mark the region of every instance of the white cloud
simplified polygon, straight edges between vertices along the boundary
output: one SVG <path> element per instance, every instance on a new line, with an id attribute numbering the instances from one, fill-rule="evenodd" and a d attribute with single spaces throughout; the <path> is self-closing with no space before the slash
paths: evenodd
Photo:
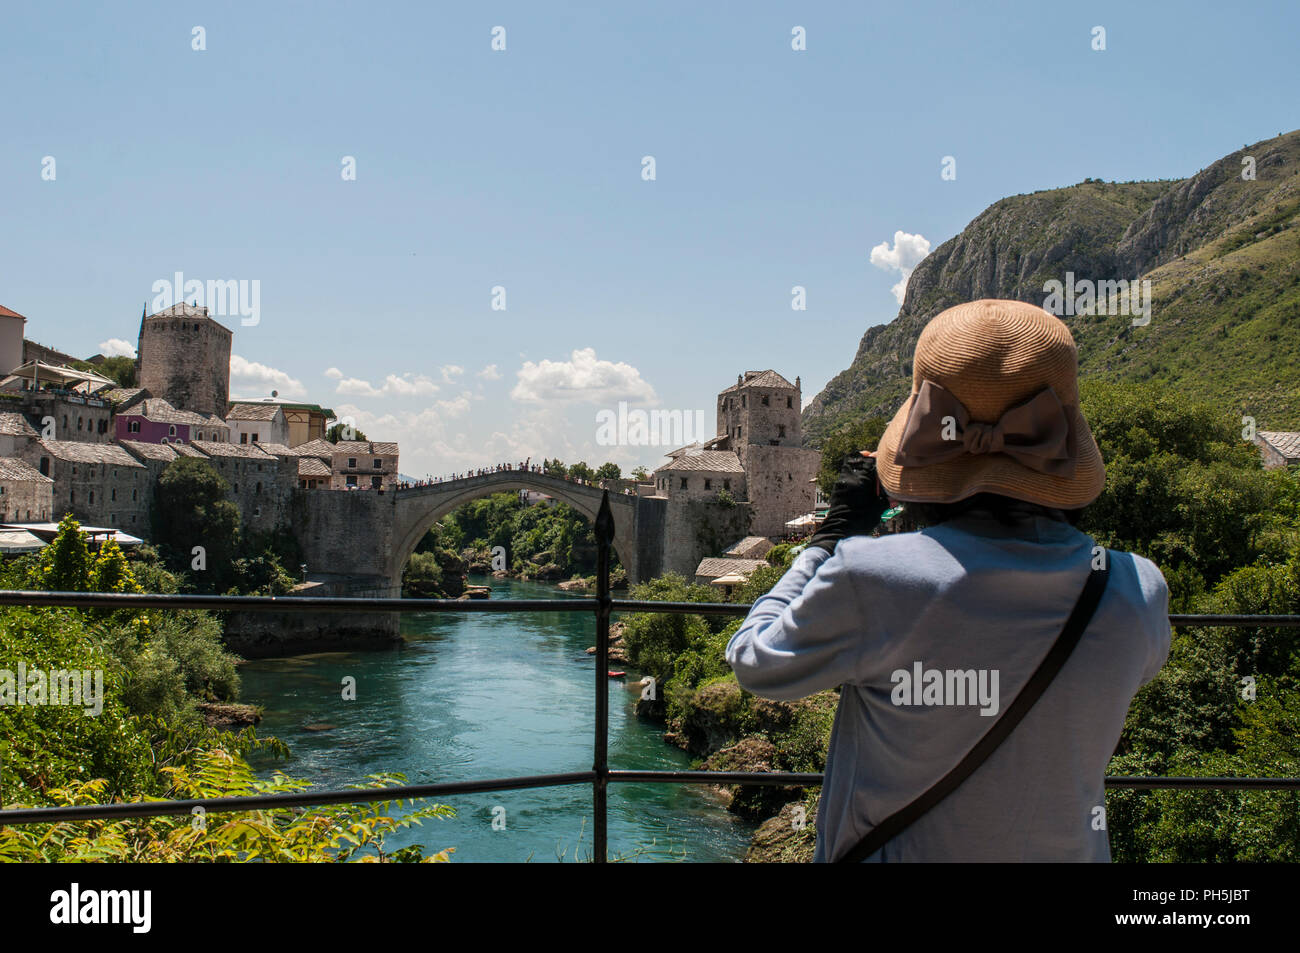
<path id="1" fill-rule="evenodd" d="M 441 368 L 442 382 L 446 384 L 451 384 L 455 382 L 454 378 L 458 377 L 464 373 L 464 368 L 456 365 L 445 365 Z"/>
<path id="2" fill-rule="evenodd" d="M 441 400 L 436 402 L 436 406 L 448 417 L 459 416 L 469 411 L 470 405 L 470 400 L 472 396 L 470 392 L 466 391 L 456 398 L 451 400 Z"/>
<path id="3" fill-rule="evenodd" d="M 597 359 L 594 348 L 574 349 L 568 361 L 552 361 L 546 358 L 539 362 L 526 361 L 517 373 L 518 381 L 511 393 L 513 400 L 531 402 L 563 402 L 586 401 L 608 403 L 620 400 L 652 402 L 657 400 L 653 389 L 634 366 L 621 362 L 617 363 Z"/>
<path id="4" fill-rule="evenodd" d="M 111 338 L 99 343 L 100 353 L 107 357 L 116 357 L 121 356 L 128 357 L 133 359 L 137 357 L 136 347 L 126 340 L 115 338 Z"/>
<path id="5" fill-rule="evenodd" d="M 232 354 L 230 361 L 231 382 L 250 387 L 255 387 L 262 391 L 277 390 L 282 397 L 301 397 L 307 395 L 307 389 L 302 383 L 285 372 L 259 363 L 248 361 L 240 356 Z"/>
<path id="6" fill-rule="evenodd" d="M 374 398 L 394 396 L 406 397 L 415 396 L 426 396 L 438 393 L 440 386 L 425 375 L 408 375 L 387 374 L 381 387 L 376 387 L 366 380 L 355 378 L 340 379 L 335 392 L 345 395 Z"/>
<path id="7" fill-rule="evenodd" d="M 492 381 L 501 379 L 502 376 L 496 364 L 489 364 L 477 373 L 476 376 L 484 380 Z"/>
<path id="8" fill-rule="evenodd" d="M 323 372 L 325 377 L 338 380 L 344 378 L 342 373 L 337 367 L 330 367 Z"/>
<path id="9" fill-rule="evenodd" d="M 888 242 L 883 242 L 872 248 L 870 256 L 871 264 L 886 271 L 898 271 L 902 277 L 891 289 L 900 305 L 903 303 L 908 280 L 913 270 L 930 253 L 931 243 L 921 235 L 897 230 L 894 235 L 894 243 L 892 249 Z"/>

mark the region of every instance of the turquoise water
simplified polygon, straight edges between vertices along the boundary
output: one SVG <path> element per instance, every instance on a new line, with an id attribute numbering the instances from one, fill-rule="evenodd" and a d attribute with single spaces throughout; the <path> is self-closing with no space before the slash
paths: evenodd
<path id="1" fill-rule="evenodd" d="M 266 707 L 259 735 L 274 735 L 290 745 L 290 760 L 253 759 L 262 774 L 276 768 L 325 788 L 337 788 L 378 772 L 401 771 L 412 784 L 586 770 L 592 766 L 594 729 L 594 660 L 584 650 L 594 643 L 595 620 L 587 613 L 414 614 L 403 617 L 404 645 L 391 651 L 320 654 L 249 662 L 242 666 L 243 701 Z M 418 842 L 431 851 L 454 846 L 453 861 L 547 861 L 587 859 L 591 852 L 592 786 L 573 786 L 498 792 L 442 799 L 458 811 L 455 819 L 433 820 L 388 838 L 388 850 Z M 713 794 L 698 786 L 617 784 L 609 788 L 609 856 L 644 860 L 735 861 L 742 858 L 753 828 L 726 812 Z M 662 741 L 660 727 L 637 721 L 632 710 L 641 690 L 630 671 L 628 681 L 604 680 L 610 707 L 609 759 L 612 768 L 665 769 L 690 767 L 688 755 Z M 557 598 L 566 595 L 549 586 L 512 580 L 478 580 L 492 585 L 494 598 Z M 341 700 L 346 677 L 356 679 L 355 701 Z"/>

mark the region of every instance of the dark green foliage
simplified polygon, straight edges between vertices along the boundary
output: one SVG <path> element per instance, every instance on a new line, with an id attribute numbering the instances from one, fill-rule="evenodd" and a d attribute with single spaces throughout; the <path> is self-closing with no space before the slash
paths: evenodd
<path id="1" fill-rule="evenodd" d="M 863 450 L 875 450 L 889 422 L 883 416 L 873 416 L 868 418 L 851 420 L 829 435 L 825 437 L 821 445 L 822 456 L 818 477 L 818 486 L 828 499 L 845 460 L 850 454 Z"/>
<path id="2" fill-rule="evenodd" d="M 207 461 L 189 457 L 179 457 L 167 465 L 160 477 L 153 504 L 153 538 L 173 572 L 192 573 L 191 584 L 201 592 L 224 592 L 235 580 L 234 562 L 239 550 L 241 521 L 238 507 L 227 498 L 230 486 Z M 194 547 L 204 548 L 203 558 L 206 569 L 194 569 Z"/>
<path id="3" fill-rule="evenodd" d="M 368 441 L 369 439 L 362 431 L 355 427 L 351 427 L 351 433 L 345 435 L 344 432 L 348 425 L 340 422 L 330 426 L 326 432 L 326 439 L 332 443 L 337 443 L 344 439 L 346 435 L 349 440 L 362 441 Z"/>

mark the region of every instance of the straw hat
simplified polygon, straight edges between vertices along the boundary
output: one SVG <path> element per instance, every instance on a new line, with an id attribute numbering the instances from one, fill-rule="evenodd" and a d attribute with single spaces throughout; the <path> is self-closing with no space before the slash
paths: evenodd
<path id="1" fill-rule="evenodd" d="M 1040 307 L 1018 301 L 986 299 L 950 307 L 932 319 L 922 331 L 914 352 L 912 393 L 888 426 L 874 455 L 880 482 L 890 497 L 900 501 L 952 503 L 985 491 L 1062 510 L 1081 507 L 1096 499 L 1104 484 L 1105 470 L 1100 451 L 1078 407 L 1077 349 L 1066 324 Z"/>

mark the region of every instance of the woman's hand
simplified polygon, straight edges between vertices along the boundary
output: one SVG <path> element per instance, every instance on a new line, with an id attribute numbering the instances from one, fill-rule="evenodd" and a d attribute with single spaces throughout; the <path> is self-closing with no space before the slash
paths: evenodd
<path id="1" fill-rule="evenodd" d="M 839 540 L 849 536 L 871 534 L 879 523 L 881 515 L 890 507 L 890 502 L 881 489 L 876 474 L 876 463 L 871 452 L 863 451 L 852 455 L 846 459 L 831 496 L 827 516 L 809 544 L 833 553 Z"/>

